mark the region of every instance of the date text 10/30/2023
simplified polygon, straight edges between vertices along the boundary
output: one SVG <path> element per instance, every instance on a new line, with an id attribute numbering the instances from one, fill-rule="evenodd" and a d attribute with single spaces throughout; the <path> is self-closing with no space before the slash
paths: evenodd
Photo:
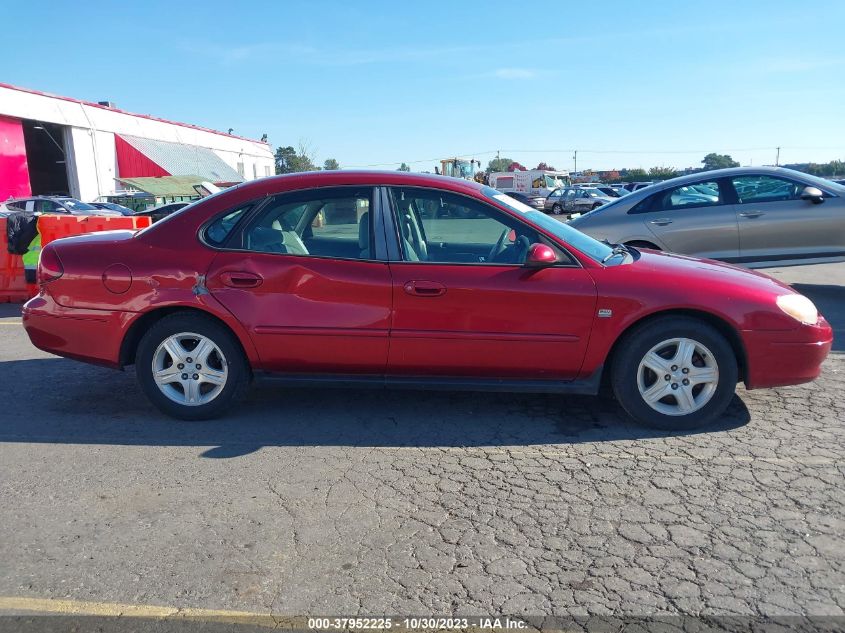
<path id="1" fill-rule="evenodd" d="M 477 629 L 494 631 L 499 630 L 520 630 L 528 628 L 528 624 L 524 621 L 507 617 L 372 617 L 315 617 L 308 619 L 308 629 L 313 630 L 444 630 Z"/>

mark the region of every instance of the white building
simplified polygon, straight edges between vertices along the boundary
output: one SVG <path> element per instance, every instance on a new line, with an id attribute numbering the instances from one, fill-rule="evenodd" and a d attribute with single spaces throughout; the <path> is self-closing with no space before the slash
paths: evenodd
<path id="1" fill-rule="evenodd" d="M 0 83 L 0 200 L 31 195 L 67 194 L 85 201 L 91 201 L 124 188 L 116 178 L 195 175 L 204 180 L 225 185 L 271 175 L 274 171 L 274 155 L 267 143 L 196 126 L 122 111 L 106 103 L 93 103 L 44 93 Z"/>

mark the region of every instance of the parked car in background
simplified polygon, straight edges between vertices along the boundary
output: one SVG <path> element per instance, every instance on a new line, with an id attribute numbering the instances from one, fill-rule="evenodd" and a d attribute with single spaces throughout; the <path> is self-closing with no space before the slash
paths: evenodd
<path id="1" fill-rule="evenodd" d="M 99 209 L 89 204 L 68 196 L 33 196 L 35 197 L 22 198 L 6 201 L 3 205 L 10 211 L 22 211 L 32 213 L 66 214 L 77 215 L 92 215 L 115 216 L 122 214 L 106 209 Z"/>
<path id="2" fill-rule="evenodd" d="M 10 201 L 4 202 L 0 202 L 0 217 L 6 217 L 12 213 L 20 211 L 25 211 L 25 209 L 16 208 L 14 205 L 14 201 Z M 11 204 L 11 207 L 7 206 Z"/>
<path id="3" fill-rule="evenodd" d="M 596 188 L 574 186 L 559 189 L 552 192 L 546 199 L 544 206 L 544 210 L 555 215 L 565 214 L 569 216 L 586 212 L 608 203 L 615 199 L 608 196 Z"/>
<path id="4" fill-rule="evenodd" d="M 624 186 L 625 189 L 630 192 L 638 191 L 638 190 L 651 185 L 654 184 L 652 181 L 646 181 L 644 182 L 636 182 L 626 183 Z"/>
<path id="5" fill-rule="evenodd" d="M 136 216 L 148 216 L 152 218 L 152 222 L 156 222 L 172 214 L 191 204 L 190 202 L 174 202 L 161 205 L 133 213 Z"/>
<path id="6" fill-rule="evenodd" d="M 620 197 L 625 194 L 620 193 L 618 189 L 607 185 L 597 185 L 595 188 L 609 198 L 616 198 Z"/>
<path id="7" fill-rule="evenodd" d="M 741 167 L 697 173 L 665 181 L 637 191 L 571 221 L 572 226 L 600 240 L 721 260 L 753 268 L 782 265 L 808 264 L 845 261 L 845 186 L 800 172 L 777 167 Z"/>
<path id="8" fill-rule="evenodd" d="M 98 209 L 113 211 L 119 213 L 124 216 L 134 215 L 135 211 L 127 207 L 111 202 L 91 202 L 90 205 Z"/>
<path id="9" fill-rule="evenodd" d="M 596 394 L 605 374 L 619 403 L 638 422 L 666 429 L 690 429 L 717 420 L 733 398 L 738 380 L 751 389 L 807 382 L 816 378 L 832 344 L 832 330 L 809 299 L 768 277 L 721 264 L 604 244 L 493 189 L 470 181 L 398 172 L 328 171 L 258 179 L 195 203 L 176 216 L 141 232 L 117 231 L 55 240 L 42 249 L 38 270 L 40 293 L 23 306 L 23 324 L 34 345 L 49 352 L 118 369 L 133 363 L 143 392 L 165 413 L 183 419 L 204 419 L 220 415 L 244 394 L 253 375 L 271 371 L 291 385 L 331 384 Z M 463 205 L 472 219 L 424 218 L 420 205 Z M 355 210 L 340 223 L 325 222 L 338 208 Z"/>
<path id="10" fill-rule="evenodd" d="M 533 195 L 510 191 L 507 195 L 537 210 L 543 211 L 545 206 L 546 197 L 541 195 Z"/>

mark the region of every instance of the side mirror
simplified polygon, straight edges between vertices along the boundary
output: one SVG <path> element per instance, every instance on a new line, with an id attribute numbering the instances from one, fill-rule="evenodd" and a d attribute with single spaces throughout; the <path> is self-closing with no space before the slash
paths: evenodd
<path id="1" fill-rule="evenodd" d="M 824 196 L 823 192 L 819 189 L 815 187 L 811 186 L 807 186 L 802 190 L 800 197 L 803 200 L 807 200 L 817 204 L 824 202 Z"/>
<path id="2" fill-rule="evenodd" d="M 524 266 L 530 268 L 539 268 L 551 266 L 558 262 L 558 256 L 552 248 L 544 244 L 538 243 L 534 243 L 529 247 L 525 261 Z"/>

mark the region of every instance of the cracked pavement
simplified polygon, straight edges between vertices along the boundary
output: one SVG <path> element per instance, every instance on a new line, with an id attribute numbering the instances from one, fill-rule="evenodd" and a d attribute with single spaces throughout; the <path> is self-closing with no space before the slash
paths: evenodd
<path id="1" fill-rule="evenodd" d="M 262 613 L 356 615 L 395 614 L 633 615 L 656 614 L 842 615 L 845 604 L 845 402 L 845 264 L 774 271 L 814 299 L 837 330 L 836 347 L 817 382 L 797 387 L 748 392 L 741 389 L 719 426 L 695 433 L 668 434 L 629 425 L 614 401 L 602 398 L 399 391 L 289 390 L 258 384 L 242 407 L 223 420 L 201 423 L 176 422 L 159 415 L 139 392 L 133 372 L 119 373 L 52 357 L 31 347 L 21 327 L 2 326 L 0 354 L 0 595 L 243 610 Z M 17 319 L 13 306 L 0 306 L 0 322 Z"/>

